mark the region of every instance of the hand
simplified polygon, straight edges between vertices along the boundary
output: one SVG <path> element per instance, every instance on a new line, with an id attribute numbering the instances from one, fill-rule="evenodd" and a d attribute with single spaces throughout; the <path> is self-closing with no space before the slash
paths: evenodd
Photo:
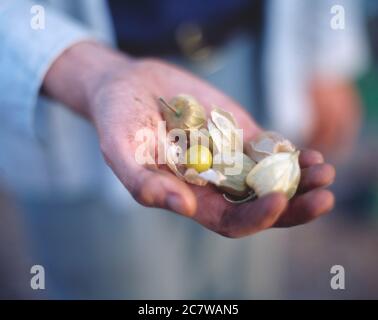
<path id="1" fill-rule="evenodd" d="M 309 145 L 312 147 L 320 150 L 336 160 L 345 158 L 351 150 L 356 140 L 361 124 L 361 107 L 357 92 L 352 84 L 348 81 L 336 80 L 327 80 L 317 79 L 312 83 L 311 94 L 315 119 Z"/>
<path id="2" fill-rule="evenodd" d="M 163 167 L 146 167 L 137 164 L 134 157 L 138 145 L 135 141 L 136 130 L 147 127 L 156 130 L 157 122 L 162 120 L 157 100 L 159 96 L 170 98 L 180 93 L 192 94 L 205 106 L 208 114 L 213 103 L 233 113 L 244 133 L 244 139 L 249 140 L 261 130 L 258 126 L 239 105 L 205 82 L 174 66 L 155 60 L 132 60 L 100 46 L 92 44 L 80 44 L 72 48 L 53 65 L 45 79 L 45 91 L 52 96 L 65 102 L 74 110 L 88 117 L 96 127 L 102 151 L 108 164 L 137 201 L 146 206 L 166 208 L 189 217 L 211 230 L 228 237 L 242 237 L 274 226 L 285 227 L 307 222 L 329 211 L 333 205 L 333 196 L 329 191 L 320 189 L 330 184 L 335 176 L 333 167 L 323 163 L 323 158 L 319 153 L 312 151 L 303 152 L 300 158 L 302 169 L 302 177 L 299 194 L 288 203 L 283 194 L 271 194 L 252 202 L 236 205 L 226 202 L 219 191 L 212 186 L 200 187 L 185 183 Z M 78 92 L 68 97 L 62 93 L 61 85 L 68 85 L 72 87 L 72 92 Z M 94 54 L 97 58 L 88 70 L 88 65 Z M 98 62 L 105 63 L 106 69 L 98 66 Z M 83 70 L 77 69 L 86 64 Z M 60 71 L 65 74 L 59 76 Z M 72 72 L 71 77 L 67 73 Z"/>

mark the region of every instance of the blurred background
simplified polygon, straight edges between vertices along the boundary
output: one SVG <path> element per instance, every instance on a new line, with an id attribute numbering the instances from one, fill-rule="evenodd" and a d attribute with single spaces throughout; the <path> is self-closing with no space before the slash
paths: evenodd
<path id="1" fill-rule="evenodd" d="M 146 9 L 134 4 L 129 8 L 133 28 L 141 31 L 137 42 L 127 31 L 127 22 L 121 14 L 125 1 L 109 1 L 108 15 L 114 27 L 118 47 L 136 56 L 158 56 L 184 67 L 212 83 L 246 107 L 255 118 L 267 128 L 281 132 L 301 146 L 319 148 L 337 169 L 337 179 L 332 188 L 336 195 L 336 206 L 331 214 L 309 224 L 289 229 L 272 229 L 245 239 L 231 240 L 217 235 L 186 219 L 162 210 L 141 207 L 133 200 L 103 163 L 93 130 L 90 125 L 57 106 L 53 113 L 46 110 L 46 101 L 41 97 L 36 123 L 43 139 L 37 143 L 14 133 L 4 125 L 0 125 L 0 298 L 121 299 L 309 299 L 378 298 L 378 142 L 378 3 L 374 1 L 341 0 L 336 3 L 328 0 L 312 1 L 289 0 L 249 1 L 211 1 L 177 6 L 171 1 L 155 1 L 147 17 L 138 14 Z M 37 264 L 45 267 L 47 289 L 38 291 L 30 289 L 30 267 Z M 342 265 L 346 271 L 345 290 L 333 290 L 330 286 L 332 265 Z M 150 18 L 163 13 L 164 31 L 147 23 L 159 24 L 160 20 Z M 346 21 L 331 19 L 344 12 Z M 74 7 L 64 9 L 68 15 L 74 12 Z M 46 1 L 59 8 L 59 1 Z M 147 7 L 151 1 L 141 1 Z"/>

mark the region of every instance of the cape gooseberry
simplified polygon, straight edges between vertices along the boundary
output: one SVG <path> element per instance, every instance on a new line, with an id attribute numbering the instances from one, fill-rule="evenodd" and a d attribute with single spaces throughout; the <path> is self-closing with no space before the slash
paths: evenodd
<path id="1" fill-rule="evenodd" d="M 192 168 L 194 169 L 199 173 L 203 172 L 211 168 L 212 164 L 212 156 L 211 152 L 207 147 L 200 145 L 194 145 L 189 148 L 186 152 L 185 159 L 186 157 L 186 165 L 188 168 Z"/>
<path id="2" fill-rule="evenodd" d="M 181 94 L 175 97 L 168 103 L 162 98 L 159 98 L 159 100 L 163 106 L 163 116 L 167 124 L 167 130 L 178 129 L 182 129 L 188 131 L 194 129 L 198 129 L 202 127 L 205 123 L 206 119 L 206 115 L 203 107 L 198 103 L 196 99 L 188 95 Z"/>

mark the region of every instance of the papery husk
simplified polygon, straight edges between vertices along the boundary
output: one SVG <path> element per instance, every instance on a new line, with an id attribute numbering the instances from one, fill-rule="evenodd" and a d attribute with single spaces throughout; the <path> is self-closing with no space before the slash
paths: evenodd
<path id="1" fill-rule="evenodd" d="M 222 109 L 214 105 L 212 105 L 213 107 L 213 111 L 217 113 L 221 116 L 226 118 L 227 119 L 231 122 L 233 126 L 237 128 L 238 126 L 237 122 L 232 113 L 225 111 Z M 212 118 L 214 122 L 213 116 L 212 114 Z"/>
<path id="2" fill-rule="evenodd" d="M 188 135 L 190 146 L 199 144 L 200 145 L 204 146 L 210 150 L 214 149 L 213 148 L 212 144 L 212 140 L 208 129 L 204 128 L 202 128 L 198 130 L 191 130 L 189 136 Z"/>
<path id="3" fill-rule="evenodd" d="M 243 153 L 238 153 L 239 158 L 235 156 L 229 159 L 231 161 L 227 161 L 224 154 L 221 160 L 219 154 L 215 156 L 213 165 L 213 169 L 226 177 L 226 179 L 220 182 L 217 186 L 222 190 L 227 193 L 237 196 L 241 197 L 246 195 L 250 190 L 249 186 L 246 183 L 246 178 L 248 174 L 251 170 L 256 164 L 253 160 Z M 233 174 L 226 171 L 231 168 L 234 168 L 241 172 L 238 174 Z M 231 162 L 237 159 L 241 159 L 240 164 L 237 162 Z"/>
<path id="4" fill-rule="evenodd" d="M 218 186 L 219 185 L 225 180 L 226 180 L 226 178 L 221 172 L 211 169 L 208 170 L 203 172 L 199 174 L 199 176 L 209 182 Z"/>
<path id="5" fill-rule="evenodd" d="M 295 193 L 300 180 L 299 151 L 293 152 L 280 152 L 266 157 L 262 160 L 251 170 L 246 179 L 248 186 L 254 190 L 258 197 L 260 197 L 272 192 L 281 192 L 285 194 L 289 200 Z"/>
<path id="6" fill-rule="evenodd" d="M 208 182 L 207 180 L 202 177 L 201 176 L 195 169 L 189 168 L 188 168 L 185 173 L 184 176 L 185 181 L 192 184 L 200 186 L 206 186 Z"/>
<path id="7" fill-rule="evenodd" d="M 222 133 L 216 126 L 211 119 L 208 119 L 208 131 L 210 135 L 211 139 L 211 143 L 212 149 L 213 154 L 219 154 L 222 149 Z"/>
<path id="8" fill-rule="evenodd" d="M 245 181 L 247 175 L 255 164 L 248 156 L 242 153 L 243 149 L 243 145 L 242 138 L 237 130 L 238 129 L 236 121 L 232 114 L 216 107 L 211 113 L 211 119 L 208 119 L 208 130 L 210 134 L 212 142 L 213 159 L 217 156 L 219 160 L 222 153 L 222 159 L 219 161 L 213 161 L 213 170 L 226 178 L 221 181 L 214 179 L 208 180 L 217 186 L 222 190 L 230 194 L 237 196 L 245 196 L 250 190 Z M 242 160 L 240 164 L 243 168 L 240 168 L 241 173 L 237 175 L 226 174 L 226 168 L 235 167 L 231 162 L 227 164 L 225 157 L 225 152 L 228 152 L 232 155 L 237 155 L 241 156 Z M 235 160 L 235 156 L 233 158 L 229 160 Z"/>
<path id="9" fill-rule="evenodd" d="M 211 113 L 211 119 L 208 119 L 208 128 L 213 144 L 213 153 L 215 154 L 227 151 L 235 151 L 239 152 L 243 150 L 243 144 L 242 137 L 238 129 L 236 121 L 231 113 L 225 111 L 218 108 L 215 108 Z"/>
<path id="10" fill-rule="evenodd" d="M 179 158 L 182 153 L 182 150 L 180 146 L 174 143 L 168 143 L 166 155 L 166 161 L 168 166 L 171 170 L 179 179 L 192 184 L 200 186 L 204 186 L 208 183 L 206 180 L 199 176 L 199 173 L 195 169 L 189 168 L 179 162 Z"/>
<path id="11" fill-rule="evenodd" d="M 206 114 L 204 109 L 200 103 L 193 97 L 189 95 L 181 94 L 172 99 L 169 104 L 175 112 L 169 108 L 165 107 L 163 109 L 163 116 L 167 123 L 167 129 L 170 130 L 179 128 L 188 131 L 201 128 L 206 122 Z"/>
<path id="12" fill-rule="evenodd" d="M 272 131 L 263 132 L 250 142 L 251 149 L 247 151 L 250 156 L 254 161 L 259 162 L 266 157 L 279 152 L 294 152 L 296 149 L 294 145 L 287 139 L 280 134 Z"/>
<path id="13" fill-rule="evenodd" d="M 181 147 L 174 143 L 169 143 L 168 141 L 167 145 L 166 156 L 166 160 L 168 167 L 172 170 L 174 174 L 182 180 L 185 180 L 184 175 L 184 169 L 185 171 L 184 165 L 179 164 L 179 158 L 181 153 L 182 155 L 182 151 Z"/>
<path id="14" fill-rule="evenodd" d="M 240 167 L 241 173 L 237 175 L 226 175 L 226 168 L 234 167 L 232 164 L 221 163 L 219 164 L 213 165 L 213 168 L 203 172 L 199 173 L 193 169 L 188 169 L 185 174 L 184 177 L 187 182 L 198 185 L 206 185 L 205 182 L 209 182 L 217 186 L 221 190 L 229 194 L 239 197 L 243 197 L 249 194 L 251 190 L 246 183 L 246 177 L 252 168 L 255 164 L 249 157 L 242 153 L 243 164 L 241 169 Z M 235 168 L 237 168 L 236 164 Z"/>

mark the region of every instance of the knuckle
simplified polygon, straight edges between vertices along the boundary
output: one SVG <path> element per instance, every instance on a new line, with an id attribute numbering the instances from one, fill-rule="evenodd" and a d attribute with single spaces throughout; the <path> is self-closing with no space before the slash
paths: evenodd
<path id="1" fill-rule="evenodd" d="M 231 239 L 235 239 L 240 238 L 233 230 L 227 227 L 221 226 L 216 232 L 221 235 L 227 238 Z"/>
<path id="2" fill-rule="evenodd" d="M 143 179 L 138 179 L 134 187 L 131 192 L 132 195 L 135 200 L 139 203 L 145 206 L 153 206 L 154 201 L 152 192 L 151 191 L 149 178 L 141 178 Z"/>
<path id="3" fill-rule="evenodd" d="M 140 204 L 145 205 L 142 193 L 139 189 L 133 189 L 131 193 L 134 199 Z"/>
<path id="4" fill-rule="evenodd" d="M 148 201 L 145 190 L 137 188 L 135 188 L 131 193 L 133 197 L 138 203 L 143 205 L 145 206 L 149 206 Z"/>

